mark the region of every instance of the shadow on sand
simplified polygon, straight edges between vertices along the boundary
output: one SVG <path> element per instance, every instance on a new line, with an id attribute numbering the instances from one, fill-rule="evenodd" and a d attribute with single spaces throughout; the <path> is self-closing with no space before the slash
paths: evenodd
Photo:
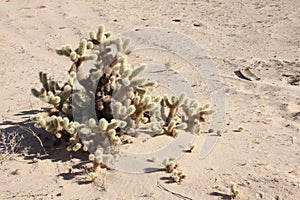
<path id="1" fill-rule="evenodd" d="M 223 200 L 230 200 L 233 198 L 229 195 L 221 192 L 213 192 L 209 193 L 209 195 L 217 197 L 219 197 Z"/>
<path id="2" fill-rule="evenodd" d="M 20 116 L 22 120 L 19 122 L 8 121 L 6 120 L 0 123 L 0 128 L 5 135 L 12 133 L 17 133 L 21 138 L 20 145 L 18 149 L 18 153 L 30 164 L 34 163 L 34 158 L 39 158 L 37 159 L 43 160 L 47 159 L 53 162 L 58 162 L 58 161 L 63 163 L 69 161 L 73 158 L 78 158 L 81 162 L 72 166 L 72 169 L 77 169 L 77 172 L 71 173 L 62 173 L 57 175 L 63 177 L 63 179 L 68 180 L 75 178 L 76 176 L 83 175 L 88 173 L 87 167 L 85 165 L 90 162 L 88 159 L 88 153 L 80 151 L 76 152 L 68 152 L 66 149 L 67 143 L 61 140 L 54 138 L 53 134 L 48 132 L 43 129 L 39 129 L 34 127 L 34 123 L 29 119 L 29 117 L 41 111 L 37 110 L 32 110 L 30 111 L 23 111 L 13 116 Z"/>

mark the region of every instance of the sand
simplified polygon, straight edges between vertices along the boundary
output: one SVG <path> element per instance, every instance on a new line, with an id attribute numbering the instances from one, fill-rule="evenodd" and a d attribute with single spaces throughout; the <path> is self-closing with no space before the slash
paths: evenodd
<path id="1" fill-rule="evenodd" d="M 24 136 L 19 153 L 9 160 L 2 160 L 0 167 L 0 199 L 230 199 L 230 183 L 235 182 L 239 191 L 238 199 L 300 199 L 299 189 L 300 185 L 300 114 L 300 90 L 299 86 L 300 68 L 300 38 L 299 34 L 300 26 L 299 10 L 300 4 L 298 0 L 286 1 L 282 0 L 254 1 L 239 0 L 217 1 L 212 0 L 202 1 L 181 1 L 177 0 L 163 1 L 98 1 L 94 0 L 62 1 L 24 1 L 8 0 L 0 2 L 0 51 L 1 65 L 0 74 L 1 114 L 0 119 L 1 127 L 6 134 L 15 131 Z M 203 129 L 203 134 L 197 137 L 195 152 L 185 155 L 178 161 L 187 178 L 180 184 L 168 183 L 168 174 L 161 172 L 138 174 L 127 173 L 114 170 L 99 173 L 97 178 L 94 182 L 87 172 L 91 165 L 87 160 L 87 155 L 82 153 L 70 153 L 65 151 L 63 144 L 53 144 L 50 134 L 38 129 L 34 129 L 28 119 L 45 105 L 29 93 L 32 87 L 40 88 L 37 72 L 42 71 L 59 80 L 64 81 L 71 63 L 68 59 L 56 55 L 54 49 L 62 44 L 69 43 L 75 46 L 82 37 L 86 36 L 89 31 L 97 29 L 100 24 L 104 24 L 108 30 L 118 33 L 138 28 L 151 27 L 168 28 L 186 35 L 199 44 L 211 58 L 219 72 L 225 92 L 226 115 L 225 124 L 217 144 L 211 153 L 203 159 L 199 159 L 199 153 L 207 131 L 206 125 Z M 243 67 L 249 67 L 261 79 L 257 81 L 248 81 L 237 76 L 235 72 Z M 41 139 L 48 155 L 43 155 L 39 141 L 31 133 L 19 127 L 32 128 Z M 203 87 L 195 86 L 195 93 L 201 97 Z M 244 128 L 241 132 L 235 131 L 240 127 Z M 162 53 L 161 60 L 166 59 Z M 187 77 L 189 72 L 186 67 Z"/>

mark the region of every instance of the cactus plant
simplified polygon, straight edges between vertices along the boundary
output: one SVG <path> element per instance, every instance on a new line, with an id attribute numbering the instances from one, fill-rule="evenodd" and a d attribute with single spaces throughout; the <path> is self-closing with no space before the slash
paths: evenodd
<path id="1" fill-rule="evenodd" d="M 183 171 L 179 169 L 179 166 L 175 160 L 171 158 L 166 158 L 163 160 L 163 164 L 165 168 L 165 171 L 168 173 L 172 173 L 171 178 L 172 178 L 174 182 L 179 183 L 187 176 L 183 173 Z"/>
<path id="2" fill-rule="evenodd" d="M 140 76 L 147 66 L 144 64 L 137 66 L 133 66 L 128 63 L 128 55 L 134 50 L 130 45 L 130 40 L 120 35 L 114 35 L 110 32 L 106 32 L 104 26 L 101 24 L 97 32 L 91 31 L 88 38 L 82 38 L 79 43 L 78 47 L 75 49 L 69 44 L 56 48 L 56 54 L 69 57 L 73 63 L 70 68 L 68 81 L 62 85 L 53 80 L 49 80 L 47 74 L 40 72 L 39 77 L 43 87 L 39 90 L 35 89 L 31 90 L 32 94 L 44 102 L 53 106 L 46 108 L 40 113 L 30 118 L 35 122 L 35 126 L 50 132 L 58 139 L 65 139 L 68 141 L 67 150 L 72 151 L 82 150 L 90 153 L 89 159 L 94 162 L 94 168 L 97 169 L 108 159 L 112 158 L 114 152 L 110 147 L 132 142 L 130 136 L 137 136 L 136 128 L 145 125 L 149 125 L 154 134 L 152 135 L 160 135 L 164 134 L 175 137 L 179 134 L 181 130 L 191 130 L 195 125 L 199 128 L 204 119 L 204 115 L 209 115 L 211 111 L 208 106 L 200 107 L 198 102 L 187 98 L 184 93 L 178 97 L 174 96 L 170 97 L 166 96 L 162 97 L 153 95 L 153 92 L 159 83 L 146 80 Z M 77 113 L 76 108 L 92 104 L 95 110 L 96 118 L 91 118 L 88 111 L 79 111 L 82 113 Z M 175 182 L 180 182 L 185 176 L 178 170 L 173 174 Z M 83 73 L 85 69 L 84 63 L 92 62 L 92 68 L 87 72 L 87 76 Z M 80 121 L 75 120 L 75 115 L 88 116 Z M 181 116 L 178 114 L 179 110 L 183 111 Z M 112 49 L 116 50 L 115 54 L 112 53 Z M 83 86 L 78 88 L 76 84 Z M 90 88 L 96 88 L 92 91 Z"/>

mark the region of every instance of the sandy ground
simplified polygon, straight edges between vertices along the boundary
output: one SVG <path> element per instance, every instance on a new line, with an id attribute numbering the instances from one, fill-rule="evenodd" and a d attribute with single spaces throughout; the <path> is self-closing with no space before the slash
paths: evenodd
<path id="1" fill-rule="evenodd" d="M 63 1 L 28 1 L 7 0 L 0 2 L 0 62 L 1 126 L 6 133 L 17 131 L 25 137 L 22 143 L 22 151 L 14 159 L 3 162 L 0 166 L 0 199 L 184 199 L 158 187 L 158 183 L 170 191 L 180 194 L 191 199 L 228 199 L 230 182 L 235 182 L 240 192 L 239 199 L 300 199 L 300 131 L 300 90 L 299 86 L 300 72 L 300 32 L 300 1 L 269 0 L 265 1 L 228 0 L 187 1 L 172 0 L 168 1 L 118 1 L 114 0 L 100 1 L 93 0 Z M 54 145 L 48 134 L 40 130 L 33 129 L 40 136 L 49 155 L 43 157 L 38 140 L 29 133 L 21 129 L 18 124 L 24 127 L 33 127 L 26 119 L 45 105 L 30 94 L 30 88 L 35 87 L 39 88 L 38 72 L 43 71 L 56 78 L 63 80 L 70 65 L 68 59 L 56 56 L 53 48 L 69 42 L 75 46 L 81 37 L 86 36 L 88 32 L 97 28 L 99 24 L 104 24 L 107 29 L 117 33 L 132 29 L 146 27 L 160 27 L 175 30 L 188 36 L 200 44 L 211 57 L 220 71 L 226 94 L 226 120 L 222 135 L 212 153 L 203 160 L 198 159 L 199 145 L 194 153 L 185 156 L 178 161 L 188 176 L 181 185 L 167 183 L 162 177 L 169 176 L 163 172 L 140 174 L 132 174 L 115 171 L 101 174 L 100 179 L 92 183 L 84 168 L 91 166 L 86 163 L 86 155 L 80 153 L 72 154 L 65 152 L 62 146 Z M 239 78 L 234 72 L 242 67 L 250 67 L 262 80 L 252 82 Z M 199 136 L 195 144 L 201 144 L 204 136 Z M 245 129 L 241 132 L 234 132 L 240 126 Z M 39 157 L 38 162 L 34 162 L 34 157 Z M 70 168 L 74 169 L 69 173 Z"/>

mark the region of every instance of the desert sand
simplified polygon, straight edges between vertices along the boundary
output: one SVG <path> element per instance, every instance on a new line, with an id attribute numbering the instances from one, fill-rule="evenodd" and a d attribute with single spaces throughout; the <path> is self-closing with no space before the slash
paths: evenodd
<path id="1" fill-rule="evenodd" d="M 300 1 L 269 0 L 265 1 L 228 0 L 184 1 L 175 0 L 165 1 L 128 1 L 104 0 L 53 1 L 8 0 L 0 2 L 0 49 L 1 67 L 0 72 L 1 116 L 0 121 L 4 134 L 16 132 L 25 137 L 21 141 L 19 151 L 10 159 L 2 159 L 0 166 L 0 199 L 226 199 L 230 199 L 230 183 L 236 183 L 240 199 L 300 199 L 300 90 L 299 86 L 300 74 L 300 15 L 299 11 Z M 37 72 L 42 71 L 59 80 L 64 81 L 71 63 L 68 59 L 56 55 L 54 49 L 62 44 L 69 43 L 76 46 L 80 38 L 87 36 L 89 31 L 97 29 L 100 24 L 104 24 L 107 30 L 117 33 L 139 28 L 150 27 L 168 28 L 186 35 L 201 45 L 218 68 L 226 96 L 226 115 L 225 124 L 214 150 L 204 159 L 197 158 L 207 130 L 203 128 L 203 134 L 197 137 L 195 151 L 182 157 L 178 162 L 187 176 L 181 184 L 168 183 L 164 177 L 170 176 L 164 172 L 137 174 L 127 173 L 114 170 L 100 172 L 98 179 L 93 182 L 87 172 L 92 163 L 87 163 L 87 154 L 66 152 L 63 144 L 53 144 L 50 134 L 40 129 L 35 129 L 28 119 L 45 105 L 29 93 L 32 87 L 40 88 Z M 261 79 L 258 81 L 248 81 L 237 76 L 235 71 L 248 66 Z M 48 154 L 44 156 L 38 139 L 23 128 L 31 128 L 41 140 Z M 196 85 L 195 92 L 200 95 L 201 87 Z M 241 126 L 243 130 L 237 131 Z"/>

